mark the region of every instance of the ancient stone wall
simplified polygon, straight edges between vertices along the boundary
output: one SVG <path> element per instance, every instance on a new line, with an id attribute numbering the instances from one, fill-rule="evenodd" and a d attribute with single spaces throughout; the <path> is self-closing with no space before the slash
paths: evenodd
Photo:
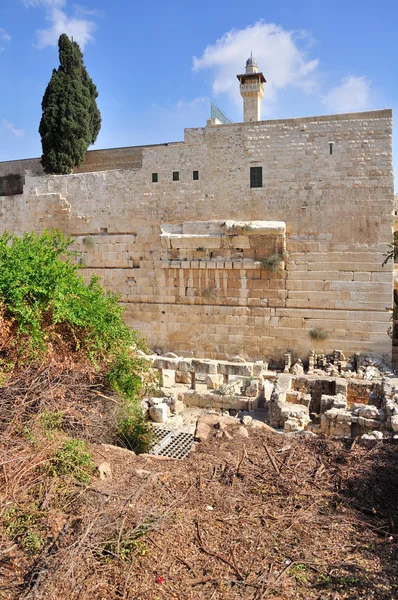
<path id="1" fill-rule="evenodd" d="M 147 336 L 153 348 L 222 359 L 238 354 L 251 359 L 279 357 L 289 350 L 296 356 L 307 355 L 309 350 L 330 352 L 339 347 L 343 352 L 392 353 L 388 334 L 393 283 L 392 264 L 382 267 L 383 254 L 391 240 L 394 201 L 391 147 L 391 110 L 288 120 L 208 126 L 186 130 L 184 143 L 118 150 L 112 165 L 112 150 L 87 154 L 87 172 L 64 176 L 48 176 L 29 170 L 22 195 L 0 198 L 1 228 L 18 233 L 58 226 L 76 238 L 85 275 L 99 274 L 105 285 L 119 293 L 126 310 L 126 320 Z M 263 187 L 250 188 L 250 167 L 262 166 Z M 0 177 L 23 168 L 22 162 L 0 164 Z"/>

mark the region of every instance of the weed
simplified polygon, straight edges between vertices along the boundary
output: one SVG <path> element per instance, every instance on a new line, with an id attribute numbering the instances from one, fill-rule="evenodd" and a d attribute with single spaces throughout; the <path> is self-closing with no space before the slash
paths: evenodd
<path id="1" fill-rule="evenodd" d="M 40 523 L 43 513 L 39 512 L 34 504 L 24 510 L 14 505 L 5 511 L 2 518 L 4 524 L 8 535 L 20 545 L 24 549 L 34 554 L 40 551 L 40 550 L 45 543 L 40 531 Z"/>
<path id="2" fill-rule="evenodd" d="M 306 567 L 303 563 L 298 563 L 289 568 L 288 573 L 293 576 L 296 580 L 297 581 L 301 583 L 308 583 L 308 580 L 306 572 Z"/>
<path id="3" fill-rule="evenodd" d="M 55 476 L 68 475 L 84 483 L 90 483 L 94 467 L 91 454 L 86 443 L 81 440 L 70 438 L 69 437 L 55 453 L 46 469 L 51 476 Z"/>
<path id="4" fill-rule="evenodd" d="M 40 414 L 39 421 L 41 426 L 47 433 L 61 430 L 62 428 L 63 417 L 63 413 L 59 411 L 47 411 L 47 410 Z"/>
<path id="5" fill-rule="evenodd" d="M 215 288 L 206 288 L 202 293 L 202 297 L 207 298 L 214 298 L 217 294 L 217 289 Z"/>
<path id="6" fill-rule="evenodd" d="M 335 576 L 325 575 L 321 574 L 318 581 L 318 585 L 323 586 L 332 586 L 336 588 L 342 589 L 353 586 L 361 586 L 364 584 L 360 578 L 353 576 Z"/>
<path id="7" fill-rule="evenodd" d="M 274 253 L 262 260 L 260 262 L 263 268 L 272 272 L 276 272 L 280 267 L 283 261 L 287 259 L 287 254 L 283 252 L 284 253 Z"/>
<path id="8" fill-rule="evenodd" d="M 324 330 L 320 328 L 314 328 L 309 331 L 309 335 L 312 340 L 320 340 L 318 341 L 324 340 L 328 338 L 328 333 Z"/>
<path id="9" fill-rule="evenodd" d="M 144 556 L 147 554 L 147 546 L 143 540 L 126 538 L 119 541 L 119 543 L 115 540 L 104 542 L 101 547 L 101 556 L 107 561 L 111 560 L 117 557 L 122 560 L 126 560 L 133 557 Z"/>
<path id="10" fill-rule="evenodd" d="M 95 245 L 95 240 L 93 236 L 91 235 L 90 235 L 83 238 L 82 241 L 85 246 L 89 248 L 93 248 Z"/>
<path id="11" fill-rule="evenodd" d="M 205 248 L 203 247 L 197 247 L 196 250 L 198 252 L 205 252 Z"/>
<path id="12" fill-rule="evenodd" d="M 145 418 L 141 410 L 138 410 L 136 406 L 126 399 L 123 404 L 119 417 L 117 428 L 117 436 L 123 445 L 138 454 L 149 451 L 155 442 L 156 438 L 154 430 Z"/>

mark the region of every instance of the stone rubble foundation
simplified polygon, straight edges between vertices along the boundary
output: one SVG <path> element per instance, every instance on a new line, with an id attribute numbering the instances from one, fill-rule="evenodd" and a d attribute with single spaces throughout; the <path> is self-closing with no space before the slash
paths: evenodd
<path id="1" fill-rule="evenodd" d="M 151 355 L 146 357 L 159 372 L 162 380 L 161 397 L 144 399 L 143 407 L 155 423 L 166 423 L 171 415 L 180 415 L 187 408 L 206 409 L 210 414 L 227 415 L 237 423 L 235 415 L 243 416 L 246 426 L 252 417 L 247 413 L 257 412 L 265 424 L 286 433 L 304 432 L 349 438 L 362 436 L 366 439 L 380 439 L 398 434 L 398 378 L 383 364 L 357 354 L 347 360 L 341 351 L 336 350 L 332 355 L 317 355 L 311 351 L 305 368 L 301 359 L 292 365 L 290 354 L 286 354 L 283 372 L 269 369 L 268 363 L 263 361 L 248 362 L 236 355 L 231 361 L 179 357 L 171 352 L 164 356 Z M 209 423 L 201 417 L 197 423 L 196 439 L 206 439 L 209 432 Z"/>

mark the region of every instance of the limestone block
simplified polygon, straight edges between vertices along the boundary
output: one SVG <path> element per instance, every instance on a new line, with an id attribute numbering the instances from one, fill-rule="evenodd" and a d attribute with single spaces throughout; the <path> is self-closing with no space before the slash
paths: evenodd
<path id="1" fill-rule="evenodd" d="M 284 424 L 284 431 L 287 432 L 296 432 L 303 428 L 301 428 L 298 421 L 294 419 L 287 419 Z"/>
<path id="2" fill-rule="evenodd" d="M 327 411 L 332 408 L 335 400 L 335 396 L 333 395 L 327 395 L 323 394 L 321 397 L 320 404 L 320 411 L 321 415 Z"/>
<path id="3" fill-rule="evenodd" d="M 197 423 L 195 432 L 194 436 L 195 440 L 199 441 L 203 441 L 202 442 L 207 440 L 211 432 L 211 430 L 210 426 L 206 423 L 199 419 Z"/>
<path id="4" fill-rule="evenodd" d="M 217 389 L 224 384 L 224 376 L 220 374 L 208 374 L 206 377 L 206 384 L 208 389 Z"/>
<path id="5" fill-rule="evenodd" d="M 185 359 L 181 359 L 178 364 L 178 371 L 183 372 L 194 372 L 194 369 L 192 365 L 192 361 L 191 359 L 187 359 L 183 358 Z"/>
<path id="6" fill-rule="evenodd" d="M 154 365 L 153 363 L 154 368 L 172 370 L 176 370 L 178 367 L 179 360 L 178 358 L 166 357 L 159 357 L 154 360 Z"/>
<path id="7" fill-rule="evenodd" d="M 368 405 L 370 406 L 366 405 L 362 407 L 357 410 L 359 417 L 362 417 L 366 419 L 377 419 L 379 415 L 379 411 L 376 406 Z"/>
<path id="8" fill-rule="evenodd" d="M 162 372 L 162 386 L 166 388 L 172 387 L 176 384 L 175 375 L 176 371 L 175 370 L 167 369 L 163 369 Z"/>
<path id="9" fill-rule="evenodd" d="M 175 383 L 180 383 L 188 385 L 191 385 L 192 381 L 192 378 L 191 373 L 184 371 L 175 370 Z"/>
<path id="10" fill-rule="evenodd" d="M 168 408 L 166 404 L 165 403 L 161 403 L 150 407 L 149 412 L 151 419 L 155 422 L 159 423 L 163 423 L 167 421 L 168 415 Z"/>
<path id="11" fill-rule="evenodd" d="M 265 380 L 263 384 L 263 391 L 264 399 L 268 402 L 271 398 L 272 393 L 274 388 L 274 386 L 269 380 Z"/>
<path id="12" fill-rule="evenodd" d="M 206 360 L 192 359 L 192 366 L 195 372 L 199 374 L 217 374 L 217 361 L 210 360 Z"/>
<path id="13" fill-rule="evenodd" d="M 217 372 L 222 374 L 229 375 L 244 376 L 248 377 L 252 376 L 253 372 L 253 363 L 233 363 L 221 361 L 217 363 Z"/>

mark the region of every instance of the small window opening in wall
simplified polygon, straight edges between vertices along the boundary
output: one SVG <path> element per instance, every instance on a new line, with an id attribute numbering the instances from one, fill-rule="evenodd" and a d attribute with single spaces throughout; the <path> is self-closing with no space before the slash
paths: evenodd
<path id="1" fill-rule="evenodd" d="M 194 170 L 193 173 L 193 180 L 199 180 L 199 172 L 198 170 Z"/>
<path id="2" fill-rule="evenodd" d="M 173 181 L 179 181 L 179 173 L 178 171 L 174 171 L 173 174 Z"/>
<path id="3" fill-rule="evenodd" d="M 251 167 L 250 170 L 250 187 L 253 188 L 258 188 L 262 187 L 262 167 Z"/>
<path id="4" fill-rule="evenodd" d="M 100 234 L 107 234 L 108 230 L 107 228 L 100 228 Z"/>
<path id="5" fill-rule="evenodd" d="M 329 154 L 332 155 L 333 153 L 333 148 L 334 142 L 329 142 Z"/>
<path id="6" fill-rule="evenodd" d="M 158 173 L 152 173 L 152 181 L 153 183 L 157 183 L 158 181 Z"/>

